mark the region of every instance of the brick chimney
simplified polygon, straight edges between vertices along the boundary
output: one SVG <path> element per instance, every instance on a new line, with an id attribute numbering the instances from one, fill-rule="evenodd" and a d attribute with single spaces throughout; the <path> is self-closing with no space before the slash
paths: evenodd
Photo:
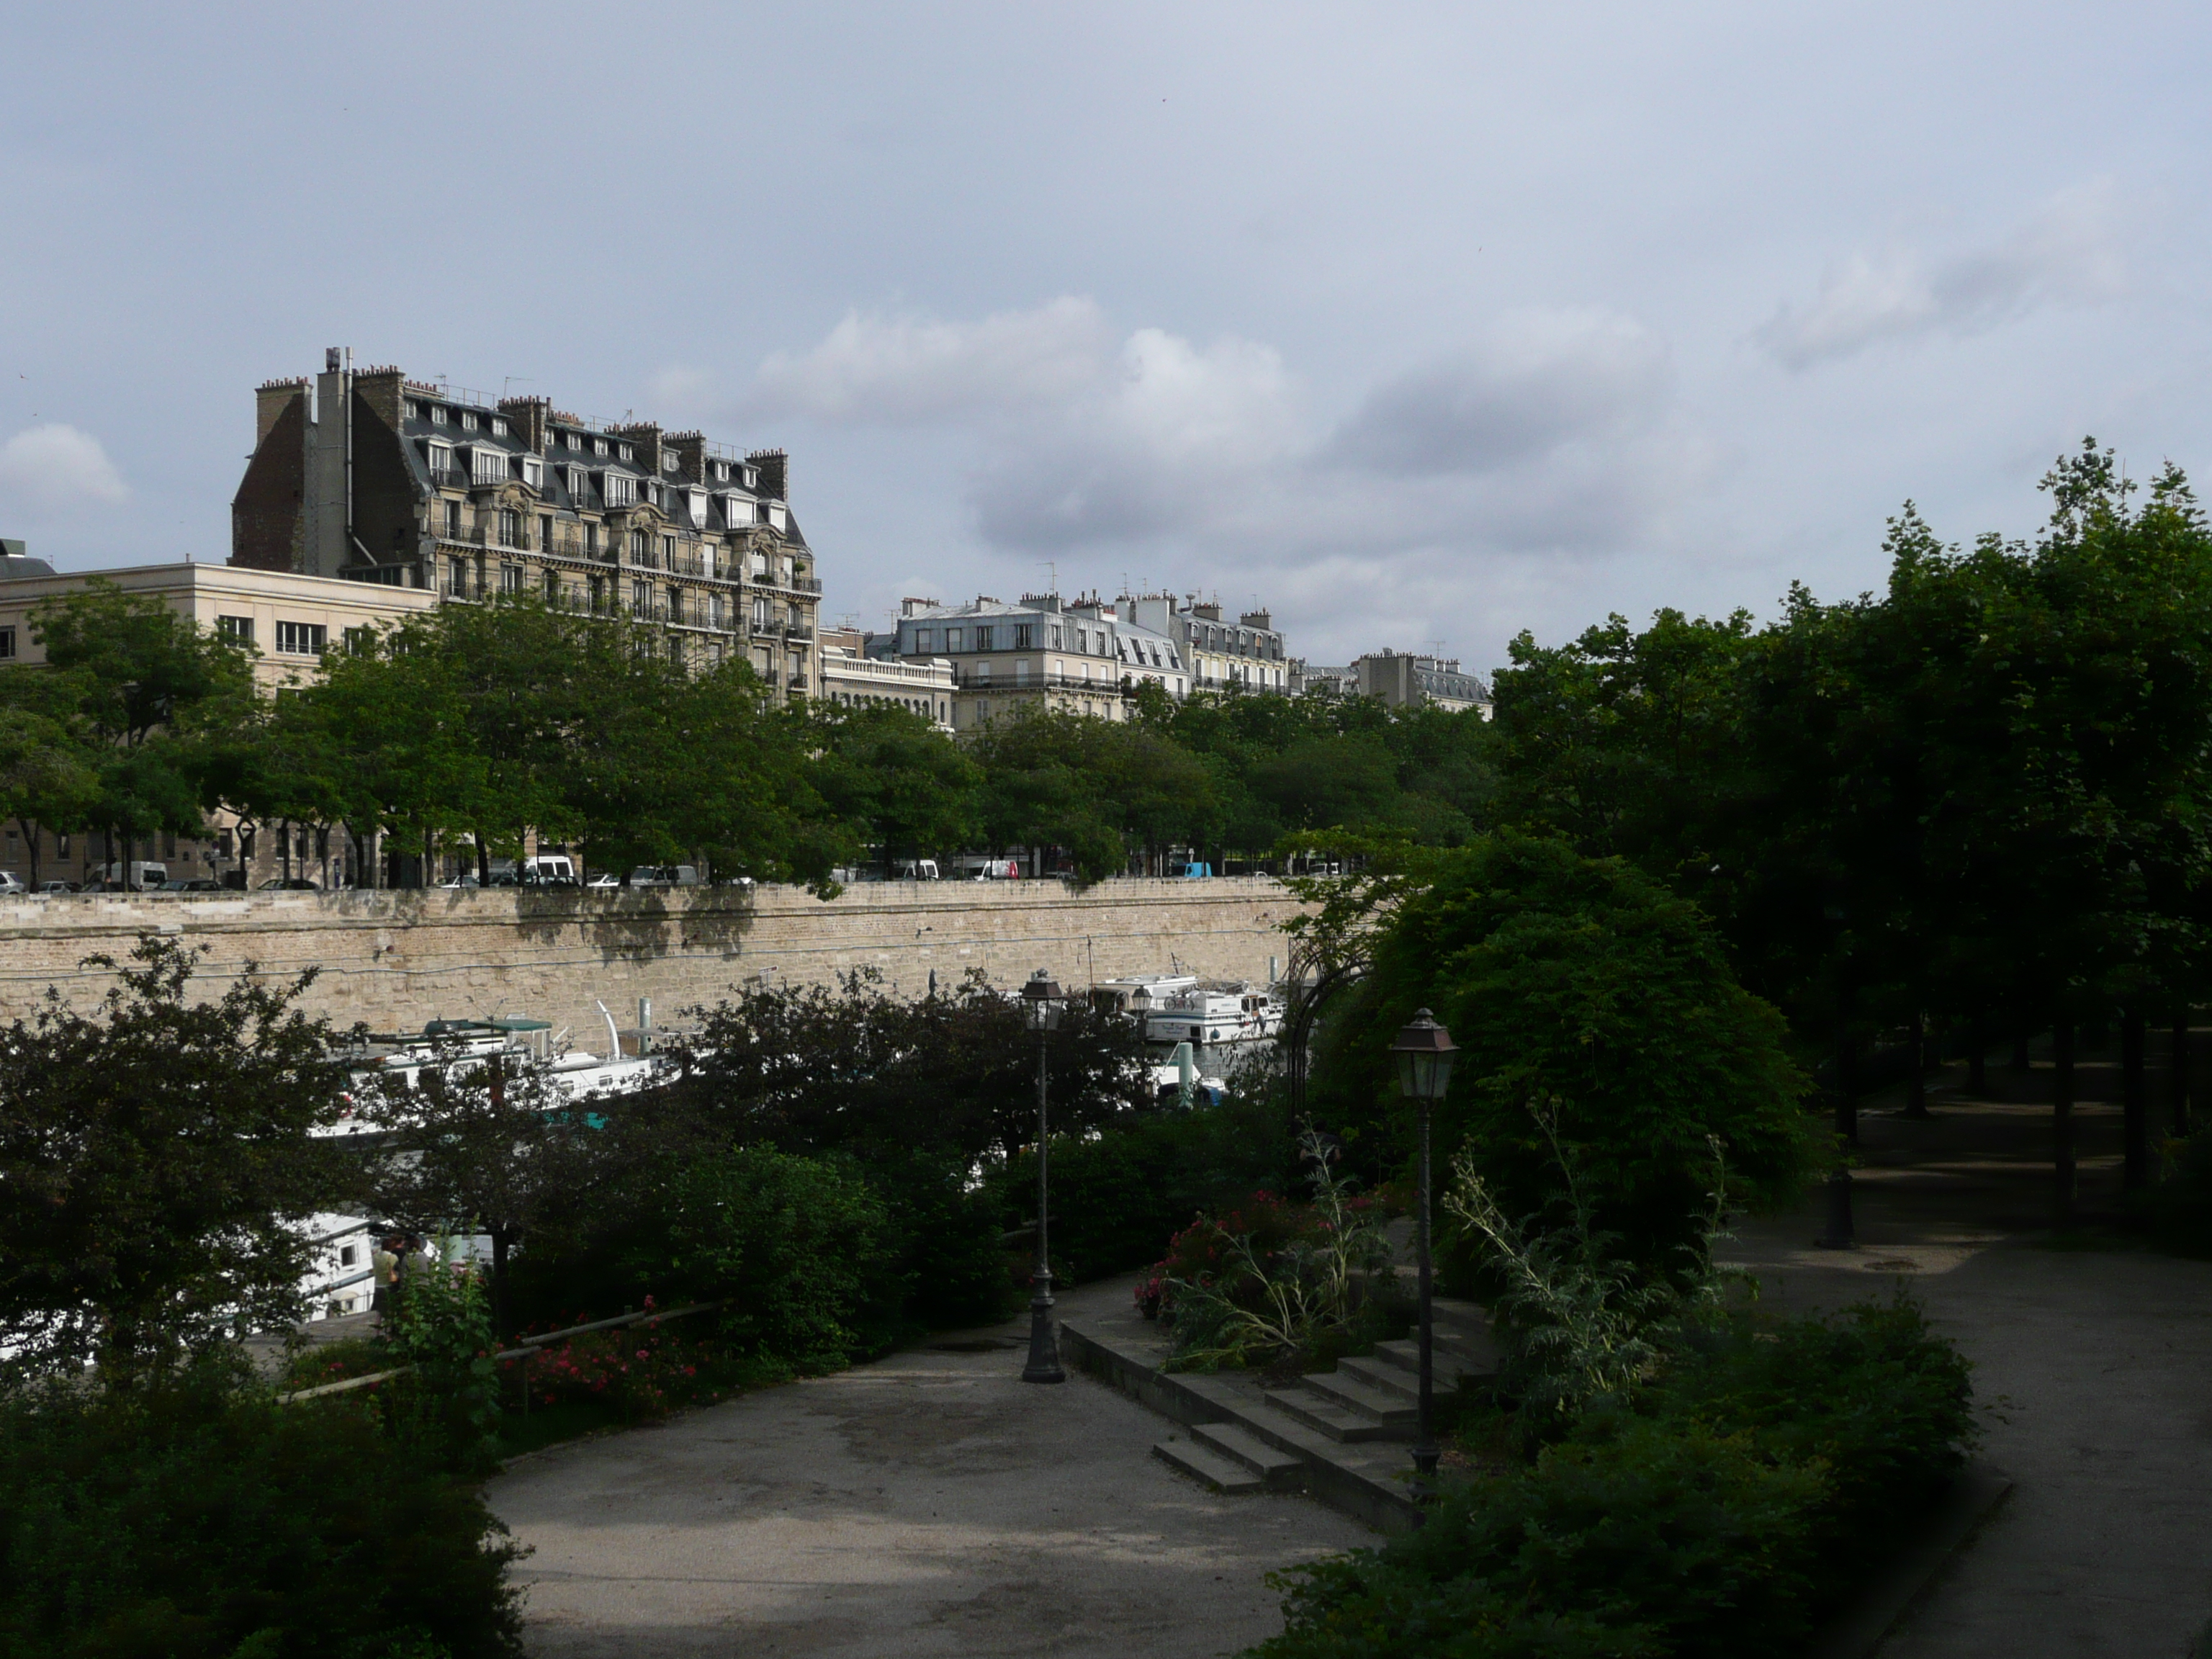
<path id="1" fill-rule="evenodd" d="M 534 453 L 543 455 L 546 452 L 550 407 L 550 398 L 539 397 L 513 397 L 501 398 L 496 406 L 508 419 L 514 431 Z"/>
<path id="2" fill-rule="evenodd" d="M 308 383 L 307 377 L 266 380 L 257 387 L 255 449 L 258 449 L 285 409 L 294 399 L 303 397 Z"/>
<path id="3" fill-rule="evenodd" d="M 788 502 L 788 454 L 782 449 L 749 452 L 747 459 L 759 471 L 758 493 L 766 499 Z"/>
<path id="4" fill-rule="evenodd" d="M 402 431 L 404 374 L 395 366 L 377 366 L 356 372 L 354 384 L 356 392 L 368 409 L 395 433 Z"/>

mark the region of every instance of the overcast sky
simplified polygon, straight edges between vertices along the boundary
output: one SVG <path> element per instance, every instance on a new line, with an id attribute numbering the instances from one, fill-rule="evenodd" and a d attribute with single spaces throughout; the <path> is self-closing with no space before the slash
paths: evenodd
<path id="1" fill-rule="evenodd" d="M 1617 611 L 1772 609 L 1792 578 L 1836 598 L 1881 583 L 1883 518 L 1910 495 L 1946 538 L 2034 532 L 2039 476 L 2086 433 L 2117 446 L 2133 471 L 2212 468 L 2209 9 L 2200 5 L 1162 5 L 265 6 L 46 6 L 10 14 L 0 110 L 0 528 L 66 568 L 223 556 L 258 380 L 317 370 L 325 345 L 489 392 L 533 392 L 588 416 L 649 418 L 792 453 L 793 504 L 820 557 L 827 611 L 879 627 L 902 597 L 1161 586 L 1268 607 L 1315 661 L 1435 644 L 1486 670 L 1522 627 L 1553 641 Z"/>

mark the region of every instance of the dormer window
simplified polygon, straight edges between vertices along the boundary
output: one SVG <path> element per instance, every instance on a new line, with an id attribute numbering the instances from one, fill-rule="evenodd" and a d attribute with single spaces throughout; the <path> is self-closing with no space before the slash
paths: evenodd
<path id="1" fill-rule="evenodd" d="M 610 471 L 601 474 L 601 483 L 606 506 L 611 508 L 631 507 L 636 501 L 636 481 L 629 475 Z"/>
<path id="2" fill-rule="evenodd" d="M 465 430 L 477 430 L 480 425 L 478 416 L 472 411 L 464 411 L 461 417 L 461 426 Z"/>
<path id="3" fill-rule="evenodd" d="M 521 459 L 521 473 L 523 483 L 533 489 L 540 489 L 543 486 L 542 463 L 534 456 L 523 456 Z"/>
<path id="4" fill-rule="evenodd" d="M 472 482 L 475 485 L 483 486 L 505 482 L 510 475 L 507 456 L 503 452 L 487 446 L 478 445 L 471 450 Z"/>
<path id="5" fill-rule="evenodd" d="M 416 401 L 409 400 L 404 405 L 405 417 L 411 419 L 421 419 L 422 416 L 422 405 Z"/>
<path id="6" fill-rule="evenodd" d="M 429 411 L 429 417 L 432 424 L 443 425 L 447 423 L 448 413 L 446 408 L 441 405 L 432 405 Z"/>
<path id="7" fill-rule="evenodd" d="M 598 456 L 604 457 L 609 453 L 609 446 L 605 439 L 593 439 L 592 446 L 592 453 Z"/>
<path id="8" fill-rule="evenodd" d="M 730 475 L 730 468 L 726 463 L 716 463 L 714 469 L 714 477 L 719 482 L 726 482 Z"/>
<path id="9" fill-rule="evenodd" d="M 634 447 L 629 444 L 618 445 L 617 458 L 623 462 L 631 463 L 634 459 Z"/>
<path id="10" fill-rule="evenodd" d="M 490 431 L 495 435 L 507 435 L 508 429 L 508 423 L 503 416 L 493 416 L 490 421 Z"/>
<path id="11" fill-rule="evenodd" d="M 678 471 L 680 465 L 678 457 L 672 453 L 665 454 L 662 458 L 663 470 L 672 474 Z"/>

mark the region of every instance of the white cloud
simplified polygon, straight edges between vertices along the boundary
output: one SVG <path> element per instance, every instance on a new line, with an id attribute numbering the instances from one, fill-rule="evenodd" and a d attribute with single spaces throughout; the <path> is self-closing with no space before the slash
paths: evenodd
<path id="1" fill-rule="evenodd" d="M 1113 349 L 1104 319 L 1090 301 L 1066 300 L 972 323 L 848 316 L 810 352 L 769 357 L 757 377 L 758 398 L 843 423 L 921 425 L 960 433 L 971 448 L 967 501 L 984 544 L 1002 556 L 1112 555 L 1079 585 L 1105 585 L 1121 573 L 1273 596 L 1279 610 L 1296 615 L 1305 595 L 1346 626 L 1371 613 L 1419 617 L 1423 601 L 1496 587 L 1501 557 L 1606 556 L 1662 534 L 1674 507 L 1715 471 L 1717 454 L 1681 408 L 1668 344 L 1638 319 L 1601 308 L 1554 308 L 1509 313 L 1469 344 L 1376 386 L 1334 430 L 1312 418 L 1301 381 L 1271 345 L 1228 336 L 1203 344 L 1156 327 L 1137 328 Z"/>
<path id="2" fill-rule="evenodd" d="M 970 324 L 848 313 L 817 347 L 804 355 L 771 354 L 757 374 L 757 392 L 766 406 L 846 421 L 904 424 L 1049 403 L 1079 393 L 1096 383 L 1110 354 L 1110 339 L 1099 308 L 1088 299 L 1065 295 L 1034 310 L 998 313 Z"/>
<path id="3" fill-rule="evenodd" d="M 90 502 L 113 503 L 125 499 L 130 492 L 98 439 L 68 424 L 51 423 L 20 431 L 0 447 L 0 489 L 35 511 L 59 513 Z"/>
<path id="4" fill-rule="evenodd" d="M 1823 360 L 1850 356 L 1877 342 L 1938 331 L 1963 335 L 1985 331 L 2048 303 L 2091 303 L 2113 296 L 2122 287 L 2123 269 L 2116 243 L 2114 191 L 2100 184 L 2062 193 L 2018 229 L 1996 242 L 1930 265 L 1917 251 L 1895 248 L 1876 257 L 1861 252 L 1828 270 L 1817 296 L 1802 308 L 1784 302 L 1753 337 L 1785 367 L 1801 371 Z"/>

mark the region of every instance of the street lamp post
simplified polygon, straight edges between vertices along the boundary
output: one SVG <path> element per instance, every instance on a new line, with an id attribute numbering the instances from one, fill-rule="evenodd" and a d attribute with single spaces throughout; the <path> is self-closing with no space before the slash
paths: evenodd
<path id="1" fill-rule="evenodd" d="M 1048 1261 L 1048 1046 L 1049 1035 L 1060 1021 L 1062 991 L 1042 968 L 1024 985 L 1022 994 L 1028 1023 L 1038 1036 L 1037 1110 L 1037 1255 L 1031 1310 L 1030 1342 L 1022 1380 L 1028 1382 L 1056 1383 L 1066 1381 L 1053 1320 L 1053 1279 Z"/>
<path id="2" fill-rule="evenodd" d="M 1433 1304 L 1431 1218 L 1431 1122 L 1433 1105 L 1445 1095 L 1456 1050 L 1447 1029 L 1437 1024 L 1425 1007 L 1400 1032 L 1392 1048 L 1402 1096 L 1417 1103 L 1419 1124 L 1418 1203 L 1416 1232 L 1419 1311 L 1417 1439 L 1411 1453 L 1416 1474 L 1416 1499 L 1429 1496 L 1440 1455 L 1435 1438 L 1433 1389 Z"/>

